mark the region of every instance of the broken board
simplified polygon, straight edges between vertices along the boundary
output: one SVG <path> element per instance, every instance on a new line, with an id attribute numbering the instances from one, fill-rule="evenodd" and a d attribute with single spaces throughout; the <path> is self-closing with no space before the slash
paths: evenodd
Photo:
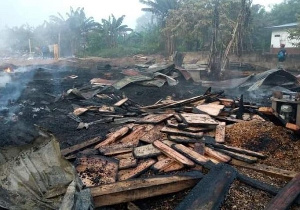
<path id="1" fill-rule="evenodd" d="M 170 175 L 152 177 L 152 178 L 128 180 L 115 183 L 111 184 L 104 185 L 97 187 L 90 188 L 92 196 L 94 201 L 95 207 L 107 206 L 146 198 L 178 192 L 192 187 L 204 176 L 199 172 L 195 172 L 191 173 L 189 172 L 181 175 L 170 176 Z"/>
<path id="2" fill-rule="evenodd" d="M 215 149 L 218 151 L 229 156 L 238 160 L 239 160 L 249 163 L 253 163 L 257 162 L 257 158 L 255 157 L 242 154 L 229 151 L 222 149 Z"/>
<path id="3" fill-rule="evenodd" d="M 139 139 L 142 141 L 147 143 L 151 143 L 155 141 L 155 140 L 159 140 L 163 138 L 163 133 L 160 132 L 163 127 L 163 125 L 157 125 L 149 131 L 144 134 L 146 135 L 144 135 Z"/>
<path id="4" fill-rule="evenodd" d="M 130 143 L 136 146 L 137 145 L 138 145 L 139 140 L 145 133 L 145 131 L 146 127 L 144 126 L 139 126 L 135 129 L 131 132 L 131 133 L 124 137 L 119 141 L 122 143 Z"/>
<path id="5" fill-rule="evenodd" d="M 141 158 L 139 159 L 146 158 L 155 157 L 161 154 L 161 151 L 153 146 L 152 144 L 149 144 L 147 145 L 134 148 L 133 153 L 136 158 Z"/>
<path id="6" fill-rule="evenodd" d="M 192 161 L 182 155 L 170 147 L 160 141 L 156 140 L 158 141 L 153 142 L 153 145 L 157 148 L 163 153 L 167 156 L 174 159 L 178 162 L 184 165 L 192 167 L 195 165 Z"/>
<path id="7" fill-rule="evenodd" d="M 202 125 L 218 125 L 219 123 L 209 116 L 210 115 L 204 114 L 199 114 L 187 113 L 183 113 L 182 116 L 189 125 L 195 125 L 193 126 Z"/>
<path id="8" fill-rule="evenodd" d="M 230 161 L 231 159 L 232 158 L 228 156 L 223 154 L 223 153 L 218 152 L 208 147 L 205 147 L 205 154 L 221 162 L 224 162 L 225 163 Z"/>
<path id="9" fill-rule="evenodd" d="M 119 165 L 118 161 L 112 158 L 108 158 L 103 156 L 93 156 L 76 158 L 76 170 L 84 185 L 88 186 L 88 187 L 112 183 L 116 181 L 118 169 L 118 165 Z"/>
<path id="10" fill-rule="evenodd" d="M 142 173 L 148 169 L 154 164 L 156 163 L 156 160 L 150 159 L 148 159 L 138 164 L 137 167 L 133 168 L 134 169 L 120 170 L 118 176 L 118 180 L 122 181 L 125 180 L 133 178 L 138 176 Z"/>
<path id="11" fill-rule="evenodd" d="M 200 105 L 195 108 L 202 112 L 203 112 L 211 116 L 218 116 L 223 108 L 224 108 L 224 105 L 210 104 L 202 104 L 204 105 Z"/>
<path id="12" fill-rule="evenodd" d="M 142 124 L 158 124 L 162 122 L 167 119 L 168 119 L 174 115 L 172 114 L 152 114 L 148 115 L 141 119 L 135 122 L 135 123 Z"/>
<path id="13" fill-rule="evenodd" d="M 193 138 L 200 139 L 203 137 L 203 132 L 198 132 L 194 133 L 190 132 L 182 131 L 178 129 L 174 128 L 170 128 L 165 126 L 166 127 L 162 128 L 161 132 L 166 133 L 170 135 L 176 135 L 189 137 Z"/>
<path id="14" fill-rule="evenodd" d="M 180 143 L 196 143 L 202 141 L 198 138 L 194 138 L 182 136 L 170 135 L 168 135 L 168 139 L 175 142 Z"/>
<path id="15" fill-rule="evenodd" d="M 225 135 L 226 123 L 224 122 L 220 122 L 219 125 L 217 125 L 215 133 L 215 139 L 217 143 L 224 143 L 225 141 Z"/>
<path id="16" fill-rule="evenodd" d="M 101 142 L 101 138 L 100 137 L 96 137 L 90 140 L 86 141 L 85 141 L 82 143 L 69 147 L 65 149 L 61 150 L 61 154 L 64 156 L 68 155 L 69 154 L 85 148 L 93 145 L 99 142 L 100 140 Z"/>
<path id="17" fill-rule="evenodd" d="M 103 146 L 108 145 L 116 141 L 129 132 L 130 129 L 127 127 L 122 127 L 122 128 L 118 130 L 111 135 L 106 139 L 100 143 L 95 146 L 95 147 L 93 148 L 98 149 Z"/>

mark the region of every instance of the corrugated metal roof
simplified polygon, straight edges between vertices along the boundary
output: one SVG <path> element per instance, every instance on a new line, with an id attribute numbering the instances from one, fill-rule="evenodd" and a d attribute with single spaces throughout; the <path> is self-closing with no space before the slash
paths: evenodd
<path id="1" fill-rule="evenodd" d="M 296 22 L 294 23 L 290 23 L 281 25 L 266 27 L 267 28 L 271 29 L 276 28 L 283 28 L 294 27 L 298 25 L 298 23 Z"/>

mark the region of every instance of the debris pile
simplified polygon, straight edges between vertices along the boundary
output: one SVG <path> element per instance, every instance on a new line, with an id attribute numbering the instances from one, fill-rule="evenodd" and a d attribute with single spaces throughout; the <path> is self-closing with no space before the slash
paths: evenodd
<path id="1" fill-rule="evenodd" d="M 212 93 L 210 88 L 202 95 L 178 101 L 168 98 L 148 106 L 139 105 L 125 96 L 115 103 L 113 107 L 75 107 L 72 116 L 80 123 L 77 129 L 88 128 L 92 123 L 83 123 L 79 116 L 96 110 L 107 115 L 94 123 L 101 123 L 124 124 L 112 130 L 104 139 L 98 137 L 62 150 L 62 154 L 67 159 L 73 162 L 82 181 L 91 190 L 96 207 L 111 205 L 177 192 L 194 187 L 194 188 L 176 209 L 194 208 L 205 205 L 205 209 L 212 209 L 221 207 L 227 193 L 234 180 L 238 180 L 248 185 L 275 195 L 279 192 L 284 194 L 300 180 L 296 172 L 274 167 L 261 163 L 271 152 L 264 149 L 269 145 L 263 145 L 256 147 L 256 143 L 263 144 L 256 139 L 265 137 L 260 135 L 259 127 L 266 131 L 265 135 L 270 136 L 275 139 L 279 136 L 283 138 L 293 131 L 279 130 L 269 121 L 263 109 L 251 104 L 244 103 L 242 95 L 239 101 L 225 98 L 222 92 Z M 251 178 L 234 167 L 249 169 L 271 175 L 293 180 L 288 188 L 283 190 L 261 181 Z M 72 94 L 82 99 L 86 97 L 73 89 Z M 286 205 L 287 206 L 300 201 L 294 196 Z M 120 117 L 114 112 L 123 109 L 125 114 Z M 268 205 L 272 206 L 276 199 Z M 216 195 L 213 189 L 218 189 Z M 299 194 L 299 190 L 293 191 Z M 225 142 L 226 136 L 229 141 Z M 249 133 L 253 135 L 244 136 Z"/>

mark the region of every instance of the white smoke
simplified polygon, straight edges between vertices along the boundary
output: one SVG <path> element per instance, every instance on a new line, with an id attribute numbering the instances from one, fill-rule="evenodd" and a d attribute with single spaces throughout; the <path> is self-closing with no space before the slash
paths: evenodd
<path id="1" fill-rule="evenodd" d="M 11 77 L 8 73 L 2 72 L 0 74 L 0 88 L 3 87 L 5 87 L 7 83 L 9 83 L 11 81 Z"/>

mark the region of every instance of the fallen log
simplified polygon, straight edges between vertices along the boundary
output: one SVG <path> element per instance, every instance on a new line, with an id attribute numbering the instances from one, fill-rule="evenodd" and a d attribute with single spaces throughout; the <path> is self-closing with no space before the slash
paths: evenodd
<path id="1" fill-rule="evenodd" d="M 90 188 L 94 201 L 95 207 L 107 206 L 141 199 L 178 192 L 192 187 L 204 176 L 199 172 L 189 172 L 181 175 L 171 176 L 157 176 L 152 178 L 142 179 L 137 179 L 125 181 L 118 182 L 111 184 L 104 185 L 97 187 Z"/>
<path id="2" fill-rule="evenodd" d="M 90 140 L 86 141 L 85 141 L 82 143 L 69 147 L 65 149 L 61 150 L 61 154 L 64 156 L 68 155 L 69 154 L 85 148 L 93 145 L 99 142 L 100 140 L 101 142 L 101 138 L 100 137 L 96 137 Z"/>
<path id="3" fill-rule="evenodd" d="M 257 162 L 257 158 L 255 157 L 242 154 L 229 151 L 222 149 L 217 149 L 215 147 L 215 150 L 217 150 L 217 151 L 227 155 L 238 160 L 239 160 L 249 163 L 253 163 Z"/>
<path id="4" fill-rule="evenodd" d="M 127 127 L 122 127 L 122 128 L 118 130 L 114 133 L 111 135 L 106 139 L 98 144 L 93 148 L 98 149 L 103 146 L 108 145 L 116 141 L 129 132 L 130 129 Z"/>
<path id="5" fill-rule="evenodd" d="M 242 161 L 236 160 L 237 159 L 232 159 L 230 162 L 230 164 L 244 168 L 250 169 L 266 174 L 273 176 L 287 178 L 287 179 L 291 179 L 297 175 L 297 172 L 285 170 L 278 168 L 261 164 L 249 164 Z"/>
<path id="6" fill-rule="evenodd" d="M 219 209 L 224 200 L 226 195 L 229 190 L 230 186 L 236 177 L 236 171 L 231 167 L 227 165 L 223 164 L 218 164 L 210 170 L 208 174 L 197 184 L 185 198 L 176 208 L 176 210 L 183 210 L 181 209 L 190 210 L 195 210 L 193 209 L 202 210 L 212 210 Z"/>
<path id="7" fill-rule="evenodd" d="M 266 208 L 266 210 L 282 210 L 289 209 L 289 208 L 297 197 L 300 195 L 300 173 L 299 173 L 281 190 L 280 191 L 268 204 Z"/>
<path id="8" fill-rule="evenodd" d="M 192 166 L 191 167 L 195 165 L 193 162 L 179 153 L 175 151 L 175 150 L 163 143 L 157 140 L 153 142 L 153 145 L 157 148 L 163 153 L 167 156 L 174 159 L 178 162 L 184 164 L 182 165 L 190 166 Z"/>
<path id="9" fill-rule="evenodd" d="M 148 169 L 154 164 L 156 163 L 156 160 L 151 159 L 147 159 L 149 160 L 146 160 L 137 165 L 137 167 L 132 169 L 123 170 L 119 171 L 118 178 L 118 180 L 122 181 L 125 180 L 133 178 L 138 176 Z"/>

